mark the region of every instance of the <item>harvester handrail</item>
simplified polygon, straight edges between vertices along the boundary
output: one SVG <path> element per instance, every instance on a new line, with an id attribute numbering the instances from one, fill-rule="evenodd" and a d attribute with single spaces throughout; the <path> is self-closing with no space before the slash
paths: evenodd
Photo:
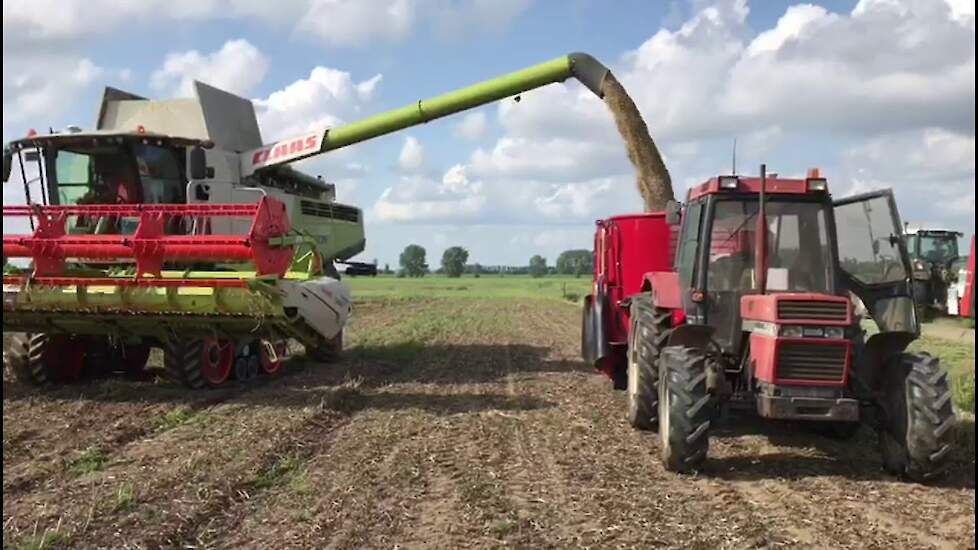
<path id="1" fill-rule="evenodd" d="M 137 216 L 143 213 L 151 213 L 175 216 L 182 215 L 196 215 L 212 217 L 219 216 L 252 216 L 258 211 L 259 204 L 255 203 L 227 204 L 198 203 L 184 204 L 111 204 L 69 205 L 3 205 L 3 216 L 63 215 L 76 216 L 97 216 L 101 215 L 116 216 Z"/>

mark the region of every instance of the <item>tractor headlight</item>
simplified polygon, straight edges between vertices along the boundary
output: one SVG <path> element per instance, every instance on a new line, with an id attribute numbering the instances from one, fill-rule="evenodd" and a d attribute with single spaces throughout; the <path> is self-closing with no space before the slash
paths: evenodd
<path id="1" fill-rule="evenodd" d="M 781 327 L 780 336 L 787 338 L 802 338 L 804 335 L 804 330 L 802 326 L 794 325 L 786 325 Z"/>
<path id="2" fill-rule="evenodd" d="M 735 190 L 738 188 L 739 180 L 738 176 L 720 176 L 718 179 L 720 189 L 731 190 Z"/>
<path id="3" fill-rule="evenodd" d="M 832 339 L 844 339 L 844 327 L 824 327 L 824 337 Z"/>
<path id="4" fill-rule="evenodd" d="M 823 192 L 827 191 L 827 180 L 823 178 L 809 178 L 807 181 L 808 192 Z"/>

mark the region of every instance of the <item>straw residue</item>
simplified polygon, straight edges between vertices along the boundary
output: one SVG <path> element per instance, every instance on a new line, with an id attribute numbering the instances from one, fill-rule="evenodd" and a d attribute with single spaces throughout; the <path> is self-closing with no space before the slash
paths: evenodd
<path id="1" fill-rule="evenodd" d="M 628 157 L 636 170 L 638 188 L 645 204 L 645 211 L 660 211 L 665 209 L 667 202 L 674 199 L 670 175 L 641 115 L 635 104 L 624 88 L 609 72 L 602 82 L 602 90 L 606 104 L 613 114 L 619 133 L 625 143 Z"/>

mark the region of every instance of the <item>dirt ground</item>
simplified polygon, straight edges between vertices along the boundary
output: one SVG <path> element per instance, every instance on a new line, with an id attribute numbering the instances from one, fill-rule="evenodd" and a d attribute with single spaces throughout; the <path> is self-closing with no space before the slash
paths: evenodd
<path id="1" fill-rule="evenodd" d="M 167 381 L 112 380 L 36 393 L 5 379 L 3 411 L 3 548 L 161 548 L 561 548 L 975 548 L 975 466 L 962 459 L 942 482 L 928 487 L 896 480 L 882 473 L 872 433 L 844 443 L 818 437 L 797 426 L 738 421 L 715 433 L 706 470 L 695 476 L 669 474 L 658 464 L 656 436 L 631 430 L 624 421 L 625 397 L 578 360 L 579 307 L 554 301 L 449 299 L 376 301 L 359 304 L 348 339 L 350 349 L 338 365 L 312 365 L 295 358 L 281 376 L 217 391 L 187 392 Z"/>

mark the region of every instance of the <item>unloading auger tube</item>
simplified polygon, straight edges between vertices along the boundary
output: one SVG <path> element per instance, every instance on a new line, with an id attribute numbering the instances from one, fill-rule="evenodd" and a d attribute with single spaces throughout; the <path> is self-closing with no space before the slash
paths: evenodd
<path id="1" fill-rule="evenodd" d="M 602 85 L 610 70 L 588 53 L 574 53 L 561 57 L 443 94 L 333 128 L 314 131 L 257 148 L 242 155 L 242 175 L 248 175 L 264 168 L 290 162 L 331 151 L 480 106 L 570 78 L 575 78 L 596 95 L 603 99 Z"/>
<path id="2" fill-rule="evenodd" d="M 4 148 L 4 183 L 14 168 L 26 183 L 25 164 L 38 162 L 42 204 L 3 205 L 4 220 L 20 218 L 30 234 L 4 234 L 4 332 L 16 332 L 5 355 L 7 366 L 21 379 L 36 384 L 76 381 L 93 371 L 141 371 L 152 347 L 163 347 L 166 367 L 179 380 L 193 388 L 221 385 L 230 378 L 246 379 L 279 370 L 289 337 L 300 341 L 313 358 L 327 360 L 342 348 L 342 331 L 351 313 L 351 292 L 332 267 L 333 261 L 345 261 L 364 249 L 362 214 L 358 208 L 336 203 L 332 186 L 291 169 L 287 164 L 575 77 L 599 97 L 609 69 L 587 54 L 575 53 L 341 126 L 321 129 L 263 146 L 250 100 L 195 82 L 196 101 L 148 99 L 107 87 L 95 132 L 70 131 L 42 136 L 32 132 Z M 186 181 L 180 180 L 179 202 L 146 196 L 141 189 L 145 159 L 135 153 L 140 147 L 186 157 Z M 89 157 L 88 184 L 91 195 L 68 197 L 77 179 L 59 179 L 60 154 Z M 119 179 L 119 175 L 138 163 L 139 172 Z"/>

